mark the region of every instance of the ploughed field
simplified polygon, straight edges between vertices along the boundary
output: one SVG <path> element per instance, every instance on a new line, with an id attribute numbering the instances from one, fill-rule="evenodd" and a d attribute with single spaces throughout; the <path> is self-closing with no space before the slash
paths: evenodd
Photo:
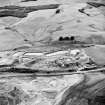
<path id="1" fill-rule="evenodd" d="M 105 35 L 105 14 L 104 10 L 105 8 L 105 4 L 104 0 L 43 0 L 0 0 L 0 105 L 104 105 L 105 103 Z"/>

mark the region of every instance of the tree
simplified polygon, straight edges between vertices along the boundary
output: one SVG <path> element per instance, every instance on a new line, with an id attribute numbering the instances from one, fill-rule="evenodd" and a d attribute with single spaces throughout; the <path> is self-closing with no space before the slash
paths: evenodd
<path id="1" fill-rule="evenodd" d="M 59 37 L 59 41 L 63 41 L 65 39 L 62 37 L 63 36 Z"/>
<path id="2" fill-rule="evenodd" d="M 73 41 L 75 40 L 75 37 L 73 36 L 71 36 L 70 40 Z"/>
<path id="3" fill-rule="evenodd" d="M 68 37 L 64 37 L 65 42 L 66 41 L 69 41 L 71 39 Z"/>

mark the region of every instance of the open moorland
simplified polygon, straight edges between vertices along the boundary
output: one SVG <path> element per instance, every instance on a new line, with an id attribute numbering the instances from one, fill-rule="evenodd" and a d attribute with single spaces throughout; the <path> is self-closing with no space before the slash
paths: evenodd
<path id="1" fill-rule="evenodd" d="M 105 105 L 105 0 L 0 0 L 0 105 Z"/>

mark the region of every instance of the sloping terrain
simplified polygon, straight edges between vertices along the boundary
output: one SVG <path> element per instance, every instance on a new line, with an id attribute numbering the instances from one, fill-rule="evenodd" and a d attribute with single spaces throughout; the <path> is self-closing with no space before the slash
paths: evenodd
<path id="1" fill-rule="evenodd" d="M 105 34 L 105 1 L 103 0 L 0 0 L 0 105 L 105 105 Z"/>
<path id="2" fill-rule="evenodd" d="M 4 30 L 2 31 L 1 32 L 0 39 L 2 40 L 0 45 L 0 49 L 3 50 L 5 50 L 15 48 L 18 46 L 20 47 L 19 43 L 17 46 L 13 46 L 14 42 L 8 38 L 7 39 L 3 38 L 5 34 L 6 33 L 10 32 L 12 37 L 13 35 L 14 37 L 14 33 L 16 33 L 17 41 L 20 36 L 25 40 L 27 47 L 27 44 L 30 44 L 30 46 L 34 46 L 38 41 L 40 44 L 45 43 L 43 44 L 49 43 L 50 45 L 53 41 L 57 41 L 58 40 L 60 36 L 75 36 L 77 41 L 84 41 L 88 43 L 97 44 L 104 44 L 104 28 L 105 30 L 104 23 L 105 23 L 104 16 L 99 8 L 97 8 L 93 6 L 88 6 L 88 4 L 79 2 L 79 0 L 77 3 L 73 2 L 66 4 L 65 5 L 66 1 L 62 1 L 63 4 L 58 7 L 58 8 L 41 10 L 29 12 L 27 14 L 25 17 L 21 18 L 18 17 L 19 15 L 15 16 L 12 16 L 8 14 L 9 18 L 7 18 L 4 14 L 4 19 L 2 16 L 1 21 L 1 30 Z M 60 2 L 58 1 L 46 1 L 46 4 L 43 4 L 43 2 L 37 1 L 30 1 L 33 5 L 35 2 L 35 6 L 38 6 L 39 4 L 36 4 L 39 2 L 42 6 L 45 5 L 49 5 L 48 9 L 49 8 L 50 8 L 50 4 L 55 4 L 53 5 L 60 4 Z M 28 5 L 24 5 L 16 3 L 16 5 L 18 5 L 16 12 L 17 15 L 18 13 L 18 9 L 20 8 L 24 8 L 24 7 L 28 8 Z M 7 41 L 7 40 L 12 42 L 8 44 L 9 45 L 2 43 L 3 40 L 3 42 Z M 5 13 L 5 9 L 5 8 L 9 8 L 6 11 L 10 11 L 9 9 L 12 6 L 5 7 L 4 5 L 4 10 L 2 9 Z M 20 43 L 22 45 L 20 46 L 24 46 L 24 41 Z M 30 2 L 25 2 L 30 6 L 31 8 L 31 4 L 28 3 Z M 26 12 L 21 9 L 20 12 L 21 13 L 21 11 Z M 12 11 L 15 11 L 13 8 Z M 83 9 L 84 7 L 84 11 L 82 11 Z M 20 15 L 21 16 L 23 15 L 20 14 Z M 10 20 L 12 19 L 13 21 Z M 7 47 L 8 45 L 8 49 Z"/>

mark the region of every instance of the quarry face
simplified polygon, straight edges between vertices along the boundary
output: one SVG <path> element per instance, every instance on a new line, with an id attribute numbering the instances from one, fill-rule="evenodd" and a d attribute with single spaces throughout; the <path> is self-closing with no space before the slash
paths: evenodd
<path id="1" fill-rule="evenodd" d="M 103 0 L 0 0 L 0 105 L 104 105 L 105 103 L 105 40 L 105 1 Z"/>

